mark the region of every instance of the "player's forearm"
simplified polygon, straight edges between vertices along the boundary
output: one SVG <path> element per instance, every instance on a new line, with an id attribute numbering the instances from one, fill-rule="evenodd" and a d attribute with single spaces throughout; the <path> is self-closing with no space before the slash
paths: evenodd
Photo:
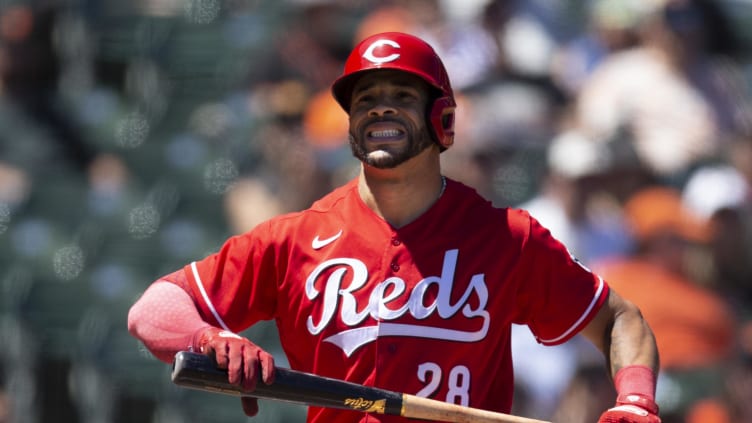
<path id="1" fill-rule="evenodd" d="M 192 345 L 194 336 L 199 330 L 211 326 L 203 320 L 195 307 L 192 299 L 181 287 L 166 281 L 157 281 L 148 288 L 141 297 L 131 308 L 128 315 L 128 330 L 135 337 L 143 342 L 147 349 L 159 359 L 165 362 L 170 363 L 178 351 L 189 349 Z"/>
<path id="2" fill-rule="evenodd" d="M 610 290 L 609 297 L 593 320 L 583 331 L 583 335 L 601 350 L 609 363 L 609 369 L 613 377 L 619 369 L 629 365 L 638 365 L 645 366 L 656 372 L 658 368 L 658 354 L 653 334 L 647 323 L 636 306 L 620 297 L 614 290 Z"/>
<path id="3" fill-rule="evenodd" d="M 612 291 L 609 298 L 607 309 L 604 313 L 608 317 L 603 344 L 605 354 L 608 359 L 616 393 L 615 406 L 607 410 L 601 416 L 598 422 L 622 422 L 660 423 L 659 408 L 655 401 L 655 394 L 659 359 L 655 340 L 651 330 L 636 306 L 620 297 Z"/>
<path id="4" fill-rule="evenodd" d="M 647 323 L 643 318 L 638 308 L 629 302 L 621 300 L 622 303 L 616 311 L 608 340 L 610 337 L 610 344 L 607 353 L 609 358 L 611 375 L 615 375 L 621 368 L 631 365 L 638 365 L 645 366 L 657 373 L 659 365 L 659 357 L 653 333 Z"/>
<path id="5" fill-rule="evenodd" d="M 659 363 L 658 353 L 653 333 L 635 305 L 623 299 L 614 291 L 610 290 L 608 299 L 591 323 L 583 330 L 583 334 L 601 350 L 609 363 L 609 368 L 617 395 L 615 405 L 603 413 L 598 422 L 611 422 L 620 421 L 629 422 L 660 423 L 658 416 L 658 407 L 655 401 L 656 380 Z"/>

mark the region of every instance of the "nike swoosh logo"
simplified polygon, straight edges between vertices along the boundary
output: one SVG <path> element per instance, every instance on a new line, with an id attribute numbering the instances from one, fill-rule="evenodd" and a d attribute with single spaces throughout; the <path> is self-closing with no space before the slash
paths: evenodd
<path id="1" fill-rule="evenodd" d="M 332 243 L 342 235 L 343 231 L 341 229 L 338 233 L 328 238 L 320 239 L 318 235 L 313 239 L 311 245 L 314 250 L 320 249 Z"/>

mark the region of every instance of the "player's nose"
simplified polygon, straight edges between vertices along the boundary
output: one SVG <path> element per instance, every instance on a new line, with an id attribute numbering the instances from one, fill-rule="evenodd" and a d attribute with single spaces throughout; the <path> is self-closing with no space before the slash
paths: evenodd
<path id="1" fill-rule="evenodd" d="M 398 113 L 396 108 L 392 106 L 389 102 L 383 101 L 374 105 L 369 111 L 369 116 L 380 116 L 393 115 Z"/>

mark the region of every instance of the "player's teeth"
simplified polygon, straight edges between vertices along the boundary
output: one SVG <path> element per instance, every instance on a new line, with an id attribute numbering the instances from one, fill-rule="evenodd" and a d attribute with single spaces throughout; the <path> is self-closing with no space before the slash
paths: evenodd
<path id="1" fill-rule="evenodd" d="M 375 131 L 371 132 L 371 136 L 377 138 L 395 137 L 400 135 L 400 131 L 396 130 L 381 130 L 379 131 Z"/>

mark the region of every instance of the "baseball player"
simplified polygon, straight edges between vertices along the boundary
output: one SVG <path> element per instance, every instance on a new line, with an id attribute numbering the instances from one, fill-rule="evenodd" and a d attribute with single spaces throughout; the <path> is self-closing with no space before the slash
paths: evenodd
<path id="1" fill-rule="evenodd" d="M 157 358 L 170 363 L 177 351 L 189 349 L 215 356 L 219 366 L 228 369 L 230 382 L 254 389 L 258 372 L 265 384 L 274 380 L 274 357 L 238 334 L 260 320 L 276 320 L 282 345 L 292 369 L 463 405 L 508 413 L 512 405 L 513 385 L 510 333 L 512 323 L 527 324 L 542 345 L 562 344 L 580 332 L 602 350 L 607 359 L 618 395 L 615 406 L 602 415 L 600 422 L 660 422 L 654 396 L 658 357 L 652 332 L 636 308 L 610 289 L 605 281 L 578 262 L 561 243 L 525 211 L 494 207 L 473 189 L 441 175 L 439 155 L 452 146 L 455 102 L 446 69 L 432 48 L 422 40 L 404 33 L 381 33 L 365 39 L 354 48 L 331 92 L 349 116 L 350 142 L 354 156 L 362 162 L 359 175 L 301 212 L 277 216 L 246 233 L 229 238 L 219 251 L 155 281 L 129 311 L 129 329 Z M 309 407 L 307 422 L 398 422 L 405 418 Z M 259 409 L 255 398 L 242 398 L 245 414 L 254 416 Z"/>

